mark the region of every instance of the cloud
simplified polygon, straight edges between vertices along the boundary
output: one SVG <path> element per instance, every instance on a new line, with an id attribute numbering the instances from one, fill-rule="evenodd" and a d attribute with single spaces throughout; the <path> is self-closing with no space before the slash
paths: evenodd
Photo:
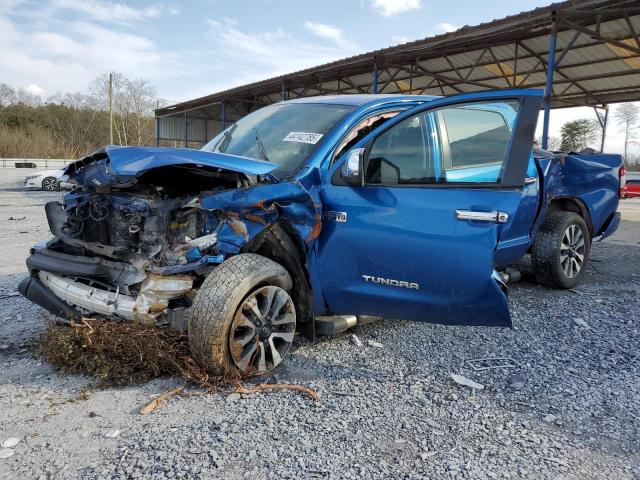
<path id="1" fill-rule="evenodd" d="M 437 25 L 438 28 L 446 33 L 455 31 L 459 29 L 460 27 L 450 23 L 446 22 L 442 22 Z"/>
<path id="2" fill-rule="evenodd" d="M 370 5 L 373 10 L 386 17 L 390 17 L 400 13 L 420 9 L 421 7 L 422 0 L 370 0 Z"/>
<path id="3" fill-rule="evenodd" d="M 39 86 L 36 84 L 29 84 L 25 89 L 29 94 L 40 96 L 44 93 L 44 89 L 43 89 Z"/>
<path id="4" fill-rule="evenodd" d="M 13 14 L 24 14 L 17 5 L 12 11 L 0 11 L 0 64 L 2 68 L 2 80 L 16 87 L 37 88 L 39 92 L 33 92 L 44 97 L 63 92 L 84 91 L 94 78 L 110 70 L 120 72 L 127 76 L 153 78 L 170 69 L 168 64 L 174 53 L 159 49 L 152 40 L 135 33 L 130 33 L 122 27 L 114 29 L 99 25 L 92 21 L 72 20 L 62 14 L 59 9 L 50 9 L 35 22 L 22 23 L 11 19 Z M 31 8 L 25 3 L 25 10 Z"/>
<path id="5" fill-rule="evenodd" d="M 343 30 L 337 27 L 319 22 L 306 21 L 304 25 L 313 35 L 323 38 L 331 39 L 337 43 L 338 45 L 346 50 L 353 51 L 357 51 L 358 47 L 354 44 L 350 42 L 343 37 Z"/>
<path id="6" fill-rule="evenodd" d="M 397 45 L 406 43 L 416 40 L 410 38 L 406 36 L 392 36 L 391 39 L 393 45 Z"/>
<path id="7" fill-rule="evenodd" d="M 320 37 L 327 38 L 337 41 L 340 41 L 342 38 L 343 31 L 336 27 L 322 23 L 309 21 L 306 21 L 304 25 L 309 30 L 315 35 Z"/>
<path id="8" fill-rule="evenodd" d="M 53 0 L 52 6 L 57 8 L 71 10 L 89 17 L 93 19 L 106 22 L 111 21 L 119 22 L 122 21 L 132 21 L 141 20 L 147 18 L 156 18 L 166 13 L 173 15 L 179 14 L 180 11 L 178 7 L 172 6 L 167 7 L 159 5 L 152 5 L 142 8 L 136 8 L 123 3 L 98 0 Z"/>
<path id="9" fill-rule="evenodd" d="M 320 37 L 333 39 L 335 43 L 310 43 L 294 37 L 288 32 L 282 29 L 277 29 L 272 31 L 247 33 L 241 30 L 237 22 L 231 19 L 207 20 L 210 41 L 212 45 L 210 52 L 201 52 L 204 56 L 216 59 L 208 64 L 211 71 L 218 69 L 221 73 L 210 76 L 225 82 L 223 88 L 259 80 L 314 66 L 348 56 L 357 52 L 357 47 L 342 39 L 340 30 L 332 26 L 308 22 L 314 27 L 305 26 Z M 234 64 L 234 73 L 230 74 L 225 65 Z M 319 25 L 329 28 L 315 28 Z M 216 89 L 212 84 L 212 92 Z"/>

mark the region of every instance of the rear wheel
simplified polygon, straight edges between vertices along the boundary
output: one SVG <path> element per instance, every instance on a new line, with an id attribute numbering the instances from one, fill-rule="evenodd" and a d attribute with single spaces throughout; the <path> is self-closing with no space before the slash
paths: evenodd
<path id="1" fill-rule="evenodd" d="M 42 189 L 48 191 L 54 191 L 58 190 L 59 186 L 57 179 L 54 177 L 48 176 L 50 177 L 45 177 L 42 181 Z"/>
<path id="2" fill-rule="evenodd" d="M 192 354 L 200 365 L 215 374 L 237 374 L 244 376 L 263 374 L 278 366 L 287 354 L 293 341 L 296 327 L 296 315 L 295 306 L 289 292 L 292 287 L 291 277 L 282 266 L 262 256 L 254 254 L 240 254 L 228 259 L 209 275 L 197 293 L 190 313 L 188 332 Z"/>
<path id="3" fill-rule="evenodd" d="M 590 251 L 590 235 L 586 224 L 580 215 L 573 212 L 557 211 L 549 214 L 542 225 L 532 248 L 532 266 L 537 280 L 542 284 L 558 288 L 568 289 L 573 288 L 578 284 L 583 275 L 586 268 Z"/>

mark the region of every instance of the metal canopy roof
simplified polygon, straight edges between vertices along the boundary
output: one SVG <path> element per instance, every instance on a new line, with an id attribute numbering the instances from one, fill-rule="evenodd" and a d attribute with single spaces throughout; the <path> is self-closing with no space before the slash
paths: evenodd
<path id="1" fill-rule="evenodd" d="M 573 0 L 554 4 L 471 27 L 466 26 L 456 31 L 359 55 L 242 86 L 156 110 L 158 138 L 203 142 L 211 138 L 227 124 L 262 106 L 286 99 L 328 94 L 391 93 L 446 95 L 490 89 L 513 88 L 545 88 L 549 106 L 555 108 L 581 106 L 603 107 L 612 102 L 640 100 L 640 2 L 636 0 Z"/>

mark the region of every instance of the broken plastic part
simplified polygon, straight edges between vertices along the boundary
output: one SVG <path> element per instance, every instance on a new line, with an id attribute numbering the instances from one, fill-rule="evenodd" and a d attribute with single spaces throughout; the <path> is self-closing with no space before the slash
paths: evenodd
<path id="1" fill-rule="evenodd" d="M 193 285 L 193 277 L 186 275 L 179 275 L 163 276 L 152 272 L 142 283 L 138 296 L 136 297 L 134 309 L 134 318 L 142 323 L 154 323 L 157 315 L 163 312 L 168 306 L 169 300 L 182 296 L 192 289 Z"/>
<path id="2" fill-rule="evenodd" d="M 77 306 L 93 312 L 107 316 L 116 316 L 129 320 L 147 324 L 154 323 L 157 317 L 167 309 L 169 300 L 180 297 L 192 289 L 193 283 L 192 277 L 184 275 L 175 275 L 168 277 L 152 273 L 143 282 L 139 294 L 135 297 L 92 287 L 68 278 L 41 271 L 39 277 L 43 284 L 53 292 L 58 298 Z"/>

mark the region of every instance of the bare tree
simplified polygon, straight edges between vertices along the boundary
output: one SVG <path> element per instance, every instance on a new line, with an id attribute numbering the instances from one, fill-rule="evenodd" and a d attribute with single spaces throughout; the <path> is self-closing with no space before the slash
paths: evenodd
<path id="1" fill-rule="evenodd" d="M 15 100 L 15 92 L 13 88 L 8 84 L 2 83 L 0 86 L 0 106 L 7 106 L 13 104 Z"/>
<path id="2" fill-rule="evenodd" d="M 40 106 L 43 102 L 41 96 L 34 94 L 23 88 L 15 89 L 13 104 L 21 104 L 34 107 Z"/>
<path id="3" fill-rule="evenodd" d="M 149 82 L 143 79 L 128 79 L 119 73 L 114 73 L 113 78 L 113 86 L 112 90 L 114 117 L 113 127 L 119 144 L 124 145 L 144 145 L 152 143 L 154 138 L 153 123 L 153 109 L 155 105 L 156 90 Z M 109 75 L 105 74 L 97 78 L 92 85 L 91 90 L 100 108 L 104 111 L 108 110 Z"/>
<path id="4" fill-rule="evenodd" d="M 623 128 L 624 136 L 624 159 L 628 161 L 628 146 L 633 143 L 636 143 L 636 131 L 640 123 L 640 108 L 636 105 L 632 103 L 621 103 L 616 109 L 614 114 L 617 123 Z"/>
<path id="5" fill-rule="evenodd" d="M 107 142 L 106 134 L 108 123 L 105 113 L 95 108 L 95 102 L 92 97 L 78 93 L 73 93 L 51 97 L 46 107 L 45 123 L 60 146 L 65 158 L 76 158 L 95 150 Z"/>
<path id="6" fill-rule="evenodd" d="M 90 95 L 76 93 L 52 96 L 44 105 L 39 95 L 35 95 L 24 89 L 17 89 L 5 84 L 0 84 L 0 156 L 32 158 L 79 158 L 109 143 L 108 88 L 108 74 L 96 79 Z M 144 79 L 131 80 L 118 73 L 114 79 L 114 130 L 116 142 L 122 145 L 151 145 L 155 143 L 153 109 L 155 105 L 155 89 Z"/>

